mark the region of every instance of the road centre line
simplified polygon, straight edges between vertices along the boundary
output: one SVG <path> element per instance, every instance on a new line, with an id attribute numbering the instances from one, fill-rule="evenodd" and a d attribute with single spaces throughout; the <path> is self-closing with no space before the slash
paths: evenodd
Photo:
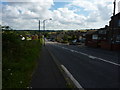
<path id="1" fill-rule="evenodd" d="M 88 57 L 92 59 L 96 59 L 96 57 L 89 55 Z"/>
<path id="2" fill-rule="evenodd" d="M 55 46 L 68 50 L 72 52 L 75 52 L 86 56 L 92 59 L 97 59 L 111 64 L 118 66 L 120 66 L 120 64 L 110 61 L 97 57 L 87 54 L 83 53 L 84 52 L 79 52 L 74 50 L 63 47 L 56 45 Z"/>
<path id="3" fill-rule="evenodd" d="M 100 58 L 96 58 L 102 61 L 110 63 L 115 65 L 120 66 L 120 64 L 113 62 Z"/>
<path id="4" fill-rule="evenodd" d="M 72 52 L 76 52 L 74 50 L 70 50 Z"/>

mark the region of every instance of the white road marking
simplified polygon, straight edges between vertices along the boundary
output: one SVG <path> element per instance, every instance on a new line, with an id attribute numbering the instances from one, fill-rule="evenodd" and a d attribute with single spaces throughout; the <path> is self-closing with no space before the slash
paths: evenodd
<path id="1" fill-rule="evenodd" d="M 77 53 L 87 56 L 88 56 L 90 55 L 80 52 Z"/>
<path id="2" fill-rule="evenodd" d="M 67 69 L 64 65 L 61 65 L 62 68 L 65 72 L 69 78 L 70 78 L 77 88 L 82 88 L 82 87 L 79 83 L 72 75 Z"/>
<path id="3" fill-rule="evenodd" d="M 74 50 L 70 50 L 72 52 L 76 52 Z"/>
<path id="4" fill-rule="evenodd" d="M 65 49 L 65 47 L 61 47 L 64 49 Z"/>
<path id="5" fill-rule="evenodd" d="M 81 52 L 80 52 L 70 49 L 56 45 L 55 46 L 68 50 L 72 52 L 74 52 L 87 56 L 92 59 L 97 59 L 111 64 L 118 66 L 120 66 L 120 64 L 110 61 L 97 57 L 91 55 Z"/>
<path id="6" fill-rule="evenodd" d="M 88 57 L 92 59 L 96 59 L 96 57 L 89 55 Z"/>
<path id="7" fill-rule="evenodd" d="M 110 63 L 115 65 L 120 66 L 120 64 L 113 62 L 100 58 L 96 58 L 102 61 Z"/>

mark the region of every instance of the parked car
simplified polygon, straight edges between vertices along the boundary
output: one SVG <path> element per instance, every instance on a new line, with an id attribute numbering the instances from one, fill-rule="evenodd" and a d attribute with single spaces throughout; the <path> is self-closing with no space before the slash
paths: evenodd
<path id="1" fill-rule="evenodd" d="M 69 45 L 81 45 L 80 41 L 79 41 L 76 39 L 74 40 L 70 42 L 69 41 Z"/>

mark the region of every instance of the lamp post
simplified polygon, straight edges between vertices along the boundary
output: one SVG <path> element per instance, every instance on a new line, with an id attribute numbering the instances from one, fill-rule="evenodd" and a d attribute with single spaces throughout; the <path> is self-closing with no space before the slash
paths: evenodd
<path id="1" fill-rule="evenodd" d="M 43 24 L 44 36 L 44 47 L 45 45 L 45 21 L 50 20 L 52 20 L 52 18 L 48 19 L 43 20 Z"/>
<path id="2" fill-rule="evenodd" d="M 39 42 L 40 40 L 40 19 L 39 21 Z"/>

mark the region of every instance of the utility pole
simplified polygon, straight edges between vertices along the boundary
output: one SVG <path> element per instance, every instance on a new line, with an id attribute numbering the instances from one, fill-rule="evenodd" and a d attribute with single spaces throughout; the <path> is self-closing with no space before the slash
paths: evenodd
<path id="1" fill-rule="evenodd" d="M 116 5 L 116 0 L 114 0 L 114 5 L 113 16 L 115 15 Z"/>
<path id="2" fill-rule="evenodd" d="M 43 26 L 44 38 L 44 47 L 45 45 L 45 22 L 46 20 L 43 21 Z"/>
<path id="3" fill-rule="evenodd" d="M 40 40 L 40 19 L 39 21 L 39 42 Z"/>
<path id="4" fill-rule="evenodd" d="M 112 19 L 114 21 L 112 21 L 111 34 L 111 51 L 112 49 L 112 45 L 114 41 L 114 24 L 115 20 L 114 19 L 116 8 L 116 0 L 114 0 L 113 4 L 114 4 L 113 14 Z"/>

